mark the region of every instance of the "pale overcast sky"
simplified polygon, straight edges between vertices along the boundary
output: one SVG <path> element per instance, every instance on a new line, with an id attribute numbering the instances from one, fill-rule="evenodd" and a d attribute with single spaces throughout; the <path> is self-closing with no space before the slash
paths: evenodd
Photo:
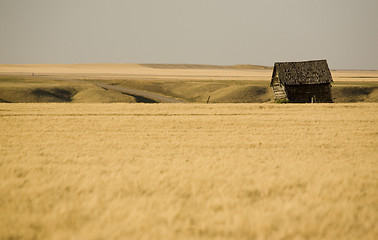
<path id="1" fill-rule="evenodd" d="M 51 63 L 191 63 L 229 65 L 234 64 L 247 64 L 272 65 L 277 61 L 297 61 L 315 59 L 327 59 L 331 69 L 378 69 L 378 0 L 0 0 L 0 64 Z"/>

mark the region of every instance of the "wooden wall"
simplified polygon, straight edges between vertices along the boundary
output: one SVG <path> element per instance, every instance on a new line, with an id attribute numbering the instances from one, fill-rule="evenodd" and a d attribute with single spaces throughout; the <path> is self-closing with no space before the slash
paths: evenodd
<path id="1" fill-rule="evenodd" d="M 286 94 L 288 98 L 289 102 L 298 103 L 309 103 L 313 100 L 314 102 L 323 103 L 328 103 L 333 102 L 331 93 L 331 89 L 330 84 L 318 84 L 314 85 L 286 85 L 285 88 Z"/>
<path id="2" fill-rule="evenodd" d="M 278 73 L 276 72 L 275 76 L 273 78 L 271 85 L 273 89 L 274 95 L 274 100 L 277 101 L 275 100 L 287 99 L 287 98 L 284 85 L 281 84 L 279 80 Z"/>

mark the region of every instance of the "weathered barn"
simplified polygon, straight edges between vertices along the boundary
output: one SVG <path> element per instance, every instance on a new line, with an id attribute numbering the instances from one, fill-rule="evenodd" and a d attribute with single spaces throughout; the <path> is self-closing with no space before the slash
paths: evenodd
<path id="1" fill-rule="evenodd" d="M 270 86 L 273 88 L 275 101 L 285 101 L 297 103 L 320 102 L 332 102 L 331 88 L 332 76 L 326 60 L 313 60 L 315 61 L 292 62 L 279 62 L 275 63 Z"/>

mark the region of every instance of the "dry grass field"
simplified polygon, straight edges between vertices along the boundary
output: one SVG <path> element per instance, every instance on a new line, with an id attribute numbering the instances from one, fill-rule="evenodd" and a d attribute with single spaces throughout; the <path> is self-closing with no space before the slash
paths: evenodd
<path id="1" fill-rule="evenodd" d="M 173 104 L 70 104 L 64 103 L 14 104 L 0 103 L 0 239 L 378 239 L 378 103 L 331 104 Z"/>
<path id="2" fill-rule="evenodd" d="M 90 82 L 100 82 L 126 88 L 136 89 L 156 93 L 191 103 L 205 103 L 210 95 L 210 103 L 258 103 L 273 102 L 273 93 L 269 85 L 272 73 L 272 68 L 262 66 L 246 65 L 220 66 L 185 64 L 54 64 L 9 65 L 0 64 L 0 102 L 61 102 L 90 103 L 137 102 L 137 99 L 127 95 L 112 91 L 107 91 L 97 86 L 93 86 Z M 339 71 L 332 71 L 334 81 L 332 91 L 336 103 L 357 102 L 378 102 L 378 71 Z M 88 84 L 60 81 L 73 79 L 88 81 Z"/>

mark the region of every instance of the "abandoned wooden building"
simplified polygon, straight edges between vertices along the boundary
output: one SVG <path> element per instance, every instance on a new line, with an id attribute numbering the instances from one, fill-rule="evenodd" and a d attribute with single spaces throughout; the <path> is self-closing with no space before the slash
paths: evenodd
<path id="1" fill-rule="evenodd" d="M 270 86 L 273 88 L 274 96 L 275 101 L 299 103 L 320 102 L 333 102 L 331 92 L 331 82 L 333 82 L 331 73 L 326 60 L 312 60 L 314 61 L 292 62 L 275 62 Z"/>

